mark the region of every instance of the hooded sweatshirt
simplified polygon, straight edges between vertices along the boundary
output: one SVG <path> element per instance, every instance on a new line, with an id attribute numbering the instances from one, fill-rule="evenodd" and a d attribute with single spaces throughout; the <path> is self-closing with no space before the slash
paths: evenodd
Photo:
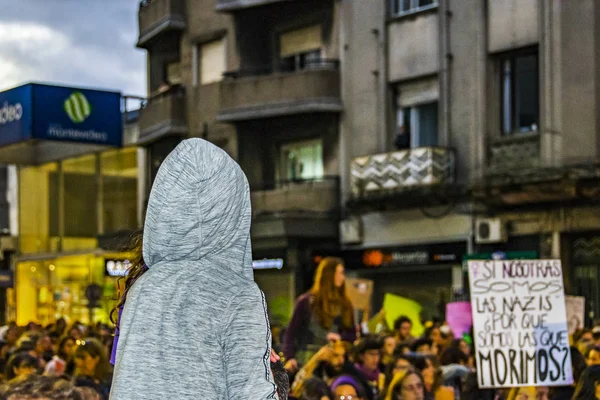
<path id="1" fill-rule="evenodd" d="M 251 212 L 249 188 L 245 175 L 237 164 L 221 149 L 201 139 L 189 139 L 184 141 L 165 159 L 158 172 L 149 199 L 143 237 L 143 256 L 148 269 L 129 290 L 119 325 L 120 331 L 111 396 L 112 400 L 212 399 L 276 399 L 276 388 L 270 369 L 271 336 L 264 295 L 253 280 L 250 234 Z"/>

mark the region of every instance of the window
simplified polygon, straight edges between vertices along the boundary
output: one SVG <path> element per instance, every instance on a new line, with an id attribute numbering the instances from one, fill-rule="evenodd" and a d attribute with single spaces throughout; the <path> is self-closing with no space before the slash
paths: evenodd
<path id="1" fill-rule="evenodd" d="M 200 83 L 203 85 L 221 81 L 226 70 L 226 53 L 225 38 L 220 39 L 200 45 L 200 61 L 199 69 Z"/>
<path id="2" fill-rule="evenodd" d="M 399 107 L 397 111 L 397 128 L 395 145 L 398 150 L 438 145 L 438 126 L 437 122 L 438 106 L 438 102 L 424 104 L 408 107 Z"/>
<path id="3" fill-rule="evenodd" d="M 281 69 L 284 71 L 294 71 L 309 68 L 320 64 L 322 56 L 322 30 L 321 25 L 315 25 L 292 31 L 286 32 L 280 35 L 280 53 Z"/>
<path id="4" fill-rule="evenodd" d="M 506 57 L 501 60 L 502 86 L 501 93 L 501 108 L 502 132 L 506 135 L 510 134 L 536 131 L 539 122 L 539 90 L 538 57 L 537 53 L 532 54 L 531 53 Z"/>
<path id="5" fill-rule="evenodd" d="M 315 140 L 299 142 L 282 146 L 281 149 L 281 158 L 282 174 L 283 180 L 291 180 L 318 179 L 323 177 L 323 169 L 322 140 Z"/>
<path id="6" fill-rule="evenodd" d="M 391 16 L 394 17 L 417 12 L 432 8 L 437 7 L 438 3 L 438 0 L 391 0 Z"/>

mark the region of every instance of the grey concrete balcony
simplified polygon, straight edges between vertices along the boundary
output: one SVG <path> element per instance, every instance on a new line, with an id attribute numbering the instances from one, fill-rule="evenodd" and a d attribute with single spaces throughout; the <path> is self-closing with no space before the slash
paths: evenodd
<path id="1" fill-rule="evenodd" d="M 146 144 L 166 136 L 186 135 L 188 130 L 186 119 L 186 102 L 185 95 L 182 89 L 175 88 L 167 92 L 154 96 L 148 100 L 144 108 L 140 109 L 139 126 L 140 130 L 138 144 Z"/>
<path id="2" fill-rule="evenodd" d="M 340 206 L 339 177 L 326 177 L 321 179 L 290 181 L 280 182 L 257 189 L 252 189 L 251 194 L 252 208 L 255 216 L 269 214 L 273 215 L 282 214 L 300 214 L 304 213 L 319 214 L 337 213 Z"/>
<path id="3" fill-rule="evenodd" d="M 217 0 L 217 4 L 216 7 L 217 11 L 226 12 L 233 12 L 253 7 L 261 6 L 273 3 L 288 1 L 293 1 L 291 0 Z"/>
<path id="4" fill-rule="evenodd" d="M 274 71 L 268 68 L 249 71 L 238 71 L 225 74 L 225 78 L 221 85 L 221 99 L 220 110 L 217 120 L 225 122 L 232 122 L 275 117 L 298 114 L 320 112 L 341 112 L 342 108 L 340 89 L 340 75 L 337 60 L 317 60 L 312 64 L 306 65 L 303 70 L 291 71 Z"/>
<path id="5" fill-rule="evenodd" d="M 139 36 L 137 46 L 143 48 L 147 48 L 151 41 L 161 34 L 171 31 L 181 31 L 186 28 L 185 11 L 185 0 L 141 0 L 138 16 L 139 28 Z"/>
<path id="6" fill-rule="evenodd" d="M 357 157 L 351 163 L 351 185 L 352 195 L 355 199 L 366 198 L 373 196 L 379 196 L 414 188 L 453 184 L 455 180 L 455 155 L 452 149 L 436 147 L 425 147 Z"/>
<path id="7" fill-rule="evenodd" d="M 540 166 L 540 138 L 536 131 L 531 133 L 516 134 L 509 136 L 500 138 L 490 144 L 488 151 L 489 158 L 488 173 L 494 174 L 517 169 L 537 167 Z"/>

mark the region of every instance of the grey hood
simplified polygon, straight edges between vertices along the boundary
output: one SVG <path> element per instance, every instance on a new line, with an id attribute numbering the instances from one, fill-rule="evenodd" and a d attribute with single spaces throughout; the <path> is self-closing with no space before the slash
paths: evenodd
<path id="1" fill-rule="evenodd" d="M 218 259 L 220 265 L 227 264 L 232 271 L 253 280 L 253 276 L 250 231 L 251 221 L 251 208 L 249 186 L 245 175 L 237 163 L 221 149 L 206 141 L 198 138 L 184 140 L 164 161 L 157 175 L 150 195 L 145 222 L 143 242 L 143 254 L 146 265 L 151 269 L 166 261 L 197 261 L 203 259 Z"/>
<path id="2" fill-rule="evenodd" d="M 224 151 L 201 139 L 190 139 L 183 142 L 168 156 L 159 170 L 150 195 L 145 224 L 143 243 L 143 255 L 148 269 L 129 289 L 120 322 L 120 338 L 117 346 L 111 400 L 139 400 L 190 399 L 231 400 L 236 399 L 271 400 L 276 398 L 276 388 L 270 369 L 271 335 L 265 298 L 253 278 L 250 236 L 251 214 L 249 187 L 243 171 Z"/>

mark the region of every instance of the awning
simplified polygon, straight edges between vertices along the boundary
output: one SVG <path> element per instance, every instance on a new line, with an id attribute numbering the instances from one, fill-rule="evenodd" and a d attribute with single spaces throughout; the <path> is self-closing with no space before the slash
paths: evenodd
<path id="1" fill-rule="evenodd" d="M 121 93 L 63 87 L 31 83 L 0 93 L 0 163 L 27 165 L 40 164 L 103 150 L 108 147 L 121 147 L 123 140 L 123 122 L 121 112 Z"/>

